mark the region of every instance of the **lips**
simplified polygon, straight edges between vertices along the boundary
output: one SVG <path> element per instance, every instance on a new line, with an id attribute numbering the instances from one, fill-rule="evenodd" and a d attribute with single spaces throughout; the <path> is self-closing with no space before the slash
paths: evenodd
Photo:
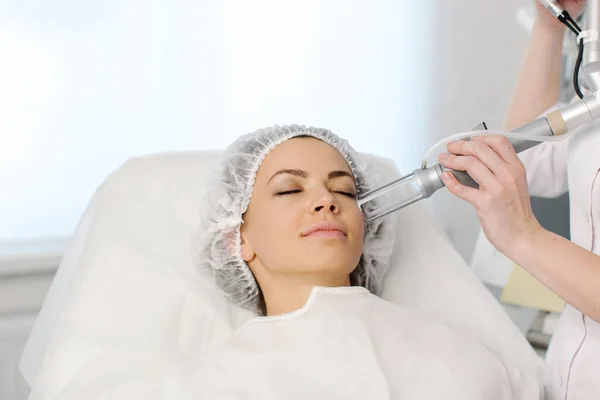
<path id="1" fill-rule="evenodd" d="M 347 233 L 346 229 L 340 224 L 335 222 L 319 222 L 306 229 L 301 232 L 301 236 L 305 237 L 308 236 L 315 236 L 338 237 L 346 237 Z"/>

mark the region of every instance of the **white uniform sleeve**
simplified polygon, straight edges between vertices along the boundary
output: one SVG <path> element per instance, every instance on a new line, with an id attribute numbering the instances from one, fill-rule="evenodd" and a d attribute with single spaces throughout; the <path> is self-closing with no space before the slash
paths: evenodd
<path id="1" fill-rule="evenodd" d="M 518 154 L 525 167 L 527 172 L 527 178 L 530 195 L 539 197 L 550 198 L 557 197 L 567 192 L 568 188 L 567 169 L 567 159 L 568 149 L 570 139 L 551 142 L 545 142 Z M 547 110 L 542 116 L 565 105 L 559 103 Z"/>

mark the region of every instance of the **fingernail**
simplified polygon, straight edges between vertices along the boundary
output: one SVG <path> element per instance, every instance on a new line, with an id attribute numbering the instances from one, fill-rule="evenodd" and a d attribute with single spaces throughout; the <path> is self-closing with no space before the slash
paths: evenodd
<path id="1" fill-rule="evenodd" d="M 444 171 L 442 175 L 443 179 L 443 180 L 447 181 L 451 181 L 452 179 L 452 174 L 448 171 Z"/>

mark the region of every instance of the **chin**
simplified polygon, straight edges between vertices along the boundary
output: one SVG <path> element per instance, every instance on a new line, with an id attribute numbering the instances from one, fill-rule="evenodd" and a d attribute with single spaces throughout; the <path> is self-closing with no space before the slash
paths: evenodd
<path id="1" fill-rule="evenodd" d="M 333 254 L 328 255 L 316 252 L 309 257 L 305 257 L 302 264 L 306 265 L 306 270 L 316 273 L 322 272 L 325 273 L 332 273 L 336 275 L 345 276 L 350 274 L 356 267 L 359 261 L 359 258 L 355 260 L 347 257 L 347 255 Z"/>

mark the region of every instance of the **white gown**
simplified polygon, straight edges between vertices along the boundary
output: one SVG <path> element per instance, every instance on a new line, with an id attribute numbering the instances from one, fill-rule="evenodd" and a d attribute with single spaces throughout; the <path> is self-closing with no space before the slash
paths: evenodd
<path id="1" fill-rule="evenodd" d="M 532 195 L 544 197 L 555 197 L 569 191 L 570 201 L 570 232 L 572 242 L 600 256 L 600 122 L 596 121 L 586 128 L 580 128 L 573 137 L 564 141 L 543 143 L 519 155 L 527 169 L 529 190 Z M 551 341 L 547 358 L 546 383 L 547 399 L 552 400 L 583 400 L 600 398 L 600 324 L 567 304 Z"/>
<path id="2" fill-rule="evenodd" d="M 387 302 L 359 287 L 335 288 L 315 287 L 311 293 L 305 306 L 297 311 L 279 316 L 254 318 L 244 324 L 225 342 L 211 351 L 195 375 L 185 379 L 191 386 L 186 393 L 194 393 L 197 399 L 346 399 L 437 399 L 456 400 L 485 399 L 539 399 L 539 383 L 529 377 L 536 376 L 532 371 L 521 371 L 512 360 L 463 333 L 437 322 L 418 312 Z"/>

